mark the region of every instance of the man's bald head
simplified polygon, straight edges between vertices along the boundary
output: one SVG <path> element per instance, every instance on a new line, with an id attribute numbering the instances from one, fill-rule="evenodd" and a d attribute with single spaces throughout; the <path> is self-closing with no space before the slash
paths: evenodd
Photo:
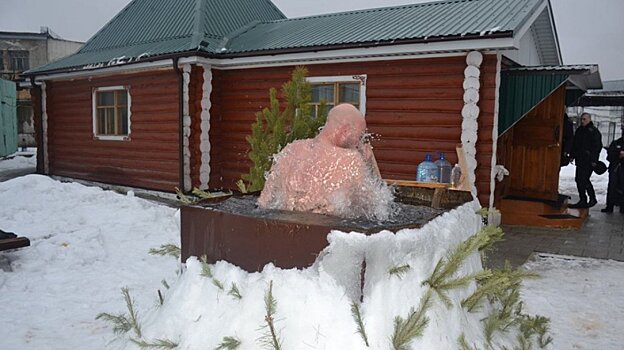
<path id="1" fill-rule="evenodd" d="M 341 148 L 355 148 L 359 143 L 366 129 L 366 123 L 364 117 L 360 111 L 351 104 L 340 104 L 331 109 L 328 114 L 326 123 L 323 129 L 319 135 L 320 138 L 324 139 Z"/>

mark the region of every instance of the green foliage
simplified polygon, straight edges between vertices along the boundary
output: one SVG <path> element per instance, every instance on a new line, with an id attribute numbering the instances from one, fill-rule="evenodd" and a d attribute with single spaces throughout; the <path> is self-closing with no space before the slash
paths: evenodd
<path id="1" fill-rule="evenodd" d="M 491 251 L 495 243 L 499 242 L 499 241 L 503 240 L 504 232 L 500 227 L 489 226 L 485 226 L 487 227 L 482 228 L 478 234 L 483 234 L 484 238 L 479 247 L 478 250 L 482 252 L 486 252 Z"/>
<path id="2" fill-rule="evenodd" d="M 240 346 L 241 342 L 238 338 L 226 336 L 219 345 L 215 350 L 233 350 L 238 349 L 239 345 Z"/>
<path id="3" fill-rule="evenodd" d="M 229 291 L 228 290 L 228 294 L 236 299 L 242 299 L 242 295 L 239 290 L 237 285 L 233 282 Z"/>
<path id="4" fill-rule="evenodd" d="M 357 332 L 359 333 L 368 348 L 370 346 L 368 340 L 365 330 L 364 324 L 361 315 L 358 304 L 356 302 L 352 302 L 351 307 L 351 312 L 354 319 L 357 325 Z"/>
<path id="5" fill-rule="evenodd" d="M 116 334 L 120 334 L 127 333 L 132 327 L 129 319 L 123 314 L 118 315 L 114 315 L 107 313 L 101 313 L 97 315 L 96 320 L 103 320 L 109 322 L 113 324 L 113 332 Z"/>
<path id="6" fill-rule="evenodd" d="M 411 309 L 407 319 L 405 320 L 398 316 L 394 319 L 394 332 L 391 339 L 393 350 L 409 350 L 408 344 L 416 338 L 422 336 L 424 330 L 428 324 L 429 320 L 426 316 L 426 313 L 431 304 L 432 291 L 429 288 L 421 300 L 417 310 Z"/>
<path id="7" fill-rule="evenodd" d="M 311 100 L 311 84 L 306 80 L 307 68 L 299 66 L 292 73 L 291 80 L 282 86 L 282 95 L 285 99 L 284 103 L 279 102 L 276 88 L 271 88 L 269 92 L 269 106 L 256 114 L 256 120 L 251 129 L 251 134 L 246 139 L 250 146 L 249 157 L 253 164 L 248 174 L 243 175 L 242 179 L 247 182 L 246 191 L 255 192 L 263 189 L 265 181 L 265 173 L 270 170 L 273 156 L 289 143 L 295 140 L 314 137 L 318 132 L 319 128 L 325 123 L 326 116 L 323 112 L 318 116 L 313 116 L 310 104 Z M 281 104 L 286 105 L 284 110 L 279 109 Z M 321 111 L 325 110 L 322 105 Z"/>
<path id="8" fill-rule="evenodd" d="M 239 192 L 244 193 L 242 194 L 248 193 L 248 189 L 245 183 L 242 179 L 239 179 L 236 183 L 237 187 L 239 191 Z"/>
<path id="9" fill-rule="evenodd" d="M 194 201 L 183 193 L 178 187 L 175 187 L 175 191 L 178 199 L 184 204 L 188 205 L 193 203 Z"/>
<path id="10" fill-rule="evenodd" d="M 520 329 L 522 337 L 524 337 L 528 341 L 530 341 L 534 335 L 537 341 L 538 346 L 543 349 L 547 347 L 552 341 L 552 337 L 548 336 L 549 326 L 550 321 L 548 318 L 541 316 L 532 316 L 521 314 Z"/>
<path id="11" fill-rule="evenodd" d="M 472 295 L 462 301 L 462 307 L 466 308 L 469 312 L 475 311 L 482 301 L 486 298 L 490 301 L 496 299 L 503 299 L 505 292 L 515 288 L 518 290 L 523 279 L 530 278 L 538 278 L 538 274 L 520 269 L 513 269 L 507 261 L 503 269 L 485 270 L 483 275 L 477 281 L 478 287 Z"/>
<path id="12" fill-rule="evenodd" d="M 275 329 L 275 314 L 277 310 L 277 302 L 273 296 L 272 290 L 273 282 L 274 281 L 270 281 L 269 286 L 265 294 L 264 300 L 266 313 L 265 316 L 265 323 L 267 324 L 262 327 L 266 330 L 262 337 L 259 340 L 260 344 L 265 348 L 273 350 L 281 350 L 281 341 L 278 336 Z"/>
<path id="13" fill-rule="evenodd" d="M 429 278 L 422 283 L 424 285 L 429 285 L 449 309 L 452 305 L 451 301 L 447 294 L 451 290 L 457 288 L 464 287 L 476 278 L 484 276 L 487 272 L 483 271 L 460 277 L 453 277 L 456 273 L 465 259 L 479 248 L 487 243 L 489 237 L 485 231 L 482 230 L 477 233 L 458 245 L 447 258 L 441 258 L 436 265 L 432 274 Z"/>
<path id="14" fill-rule="evenodd" d="M 141 339 L 130 338 L 130 340 L 140 348 L 143 349 L 174 349 L 178 347 L 179 344 L 167 339 L 157 339 L 153 341 L 149 342 Z"/>
<path id="15" fill-rule="evenodd" d="M 210 278 L 213 284 L 214 285 L 221 290 L 225 290 L 222 282 L 216 278 L 215 278 L 213 274 L 210 266 L 207 261 L 207 256 L 203 254 L 200 258 L 200 261 L 202 268 L 201 276 L 208 278 Z"/>
<path id="16" fill-rule="evenodd" d="M 410 269 L 411 268 L 409 264 L 405 264 L 405 265 L 398 266 L 394 266 L 389 270 L 389 274 L 392 275 L 396 275 L 399 279 L 403 279 L 402 278 Z"/>
<path id="17" fill-rule="evenodd" d="M 459 348 L 461 350 L 479 350 L 475 345 L 474 347 L 469 344 L 468 343 L 465 338 L 465 335 L 462 333 L 458 340 Z"/>
<path id="18" fill-rule="evenodd" d="M 141 337 L 141 329 L 138 320 L 138 316 L 134 308 L 134 300 L 130 297 L 128 287 L 122 288 L 122 292 L 128 311 L 128 315 L 123 314 L 115 315 L 107 313 L 101 313 L 96 316 L 96 320 L 102 319 L 113 324 L 113 332 L 116 334 L 121 334 L 126 333 L 132 329 L 138 337 Z"/>
<path id="19" fill-rule="evenodd" d="M 168 256 L 166 255 L 171 256 L 176 258 L 179 259 L 181 254 L 181 248 L 173 244 L 166 244 L 162 245 L 158 248 L 150 248 L 149 253 L 153 255 Z"/>
<path id="20" fill-rule="evenodd" d="M 512 326 L 519 324 L 520 320 L 519 316 L 521 312 L 521 307 L 519 290 L 519 286 L 515 286 L 510 289 L 503 291 L 497 298 L 497 303 L 499 306 L 493 309 L 483 321 L 484 323 L 484 333 L 487 342 L 490 346 L 495 332 L 505 332 Z"/>

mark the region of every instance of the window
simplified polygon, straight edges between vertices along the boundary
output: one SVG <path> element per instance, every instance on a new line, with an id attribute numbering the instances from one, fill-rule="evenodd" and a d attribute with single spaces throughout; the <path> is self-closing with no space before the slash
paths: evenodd
<path id="1" fill-rule="evenodd" d="M 9 65 L 10 71 L 17 72 L 22 72 L 29 69 L 29 52 L 24 50 L 15 50 L 13 51 L 9 51 Z"/>
<path id="2" fill-rule="evenodd" d="M 99 139 L 118 140 L 128 140 L 130 133 L 130 104 L 131 100 L 128 88 L 120 86 L 116 87 L 105 87 L 95 89 L 93 93 L 93 121 L 94 136 Z"/>
<path id="3" fill-rule="evenodd" d="M 322 102 L 324 102 L 327 110 L 340 103 L 349 103 L 353 105 L 365 115 L 365 97 L 366 75 L 356 75 L 352 76 L 316 77 L 310 77 L 306 79 L 312 84 L 312 102 L 314 115 L 318 115 L 318 110 Z"/>

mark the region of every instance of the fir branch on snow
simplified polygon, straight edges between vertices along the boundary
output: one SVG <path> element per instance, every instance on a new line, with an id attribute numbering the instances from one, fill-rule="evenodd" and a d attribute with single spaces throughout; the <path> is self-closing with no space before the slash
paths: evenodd
<path id="1" fill-rule="evenodd" d="M 422 282 L 422 285 L 429 285 L 448 308 L 452 306 L 451 301 L 447 294 L 448 291 L 457 288 L 464 287 L 476 278 L 483 276 L 487 272 L 481 271 L 461 277 L 453 277 L 459 269 L 462 263 L 473 253 L 480 247 L 488 241 L 488 237 L 486 232 L 482 230 L 477 233 L 458 245 L 446 259 L 441 258 L 436 265 L 430 277 L 426 280 Z"/>
<path id="2" fill-rule="evenodd" d="M 126 316 L 122 314 L 118 315 L 114 315 L 107 313 L 101 313 L 96 316 L 96 321 L 101 319 L 105 321 L 109 322 L 113 324 L 113 332 L 116 334 L 120 334 L 127 333 L 132 327 L 131 323 Z"/>
<path id="3" fill-rule="evenodd" d="M 260 344 L 264 347 L 268 349 L 275 350 L 281 350 L 281 341 L 278 336 L 275 329 L 275 315 L 277 308 L 277 302 L 273 296 L 272 290 L 273 282 L 274 281 L 270 281 L 269 286 L 265 294 L 264 300 L 265 304 L 265 311 L 266 309 L 265 319 L 266 325 L 262 327 L 265 328 L 266 332 L 259 340 Z"/>
<path id="4" fill-rule="evenodd" d="M 228 295 L 229 295 L 237 299 L 242 299 L 242 296 L 240 292 L 236 283 L 232 282 L 230 290 L 228 291 Z"/>
<path id="5" fill-rule="evenodd" d="M 188 205 L 193 203 L 194 201 L 183 193 L 178 187 L 175 187 L 175 192 L 177 196 L 178 199 L 184 204 Z"/>
<path id="6" fill-rule="evenodd" d="M 465 340 L 465 335 L 462 333 L 458 340 L 459 348 L 461 350 L 479 350 L 476 346 L 472 347 L 474 346 L 469 345 L 466 339 Z"/>
<path id="7" fill-rule="evenodd" d="M 211 199 L 229 195 L 233 194 L 230 191 L 226 192 L 221 192 L 213 193 L 202 190 L 196 187 L 194 187 L 191 193 L 200 199 Z"/>
<path id="8" fill-rule="evenodd" d="M 473 312 L 480 304 L 485 299 L 492 300 L 497 297 L 502 296 L 505 291 L 515 288 L 519 288 L 523 279 L 530 278 L 536 278 L 540 276 L 535 273 L 520 269 L 513 269 L 507 261 L 503 269 L 485 270 L 483 275 L 477 280 L 478 287 L 472 295 L 462 301 L 462 307 L 466 308 L 469 312 Z"/>
<path id="9" fill-rule="evenodd" d="M 429 288 L 421 300 L 417 310 L 411 309 L 407 319 L 405 320 L 398 316 L 394 319 L 394 332 L 391 339 L 393 350 L 409 350 L 408 344 L 416 338 L 422 336 L 424 330 L 428 324 L 429 320 L 426 316 L 426 313 L 431 304 L 432 291 Z"/>
<path id="10" fill-rule="evenodd" d="M 522 305 L 520 301 L 519 284 L 510 289 L 502 292 L 500 296 L 496 296 L 497 300 L 494 304 L 499 306 L 494 308 L 484 320 L 484 332 L 487 343 L 491 346 L 494 333 L 496 332 L 505 332 L 512 326 L 520 323 L 520 317 Z"/>
<path id="11" fill-rule="evenodd" d="M 207 261 L 207 257 L 206 255 L 203 255 L 200 257 L 200 261 L 202 268 L 201 276 L 211 278 L 213 278 L 212 270 L 211 270 L 210 266 Z"/>
<path id="12" fill-rule="evenodd" d="M 535 336 L 537 341 L 538 346 L 543 349 L 547 347 L 552 341 L 552 337 L 548 336 L 549 326 L 550 321 L 548 318 L 541 316 L 533 316 L 525 315 L 521 314 L 520 329 L 522 335 L 526 340 L 530 342 L 532 337 Z"/>
<path id="13" fill-rule="evenodd" d="M 239 345 L 240 346 L 241 342 L 238 338 L 226 336 L 219 345 L 215 350 L 233 350 L 238 349 Z"/>
<path id="14" fill-rule="evenodd" d="M 365 331 L 365 327 L 362 319 L 358 304 L 356 302 L 352 302 L 351 307 L 351 312 L 354 319 L 357 325 L 357 333 L 359 333 L 368 348 L 370 346 L 368 340 L 367 335 Z"/>
<path id="15" fill-rule="evenodd" d="M 142 337 L 141 330 L 138 320 L 138 315 L 134 308 L 134 301 L 131 297 L 129 293 L 129 289 L 126 287 L 122 288 L 122 292 L 129 314 L 129 321 L 137 336 L 140 338 Z"/>
<path id="16" fill-rule="evenodd" d="M 161 283 L 166 289 L 170 289 L 170 287 L 166 280 L 167 279 L 163 279 L 161 282 Z"/>
<path id="17" fill-rule="evenodd" d="M 487 226 L 482 228 L 478 234 L 485 236 L 482 242 L 478 248 L 479 251 L 486 252 L 492 250 L 494 244 L 502 240 L 504 236 L 504 231 L 499 227 Z"/>
<path id="18" fill-rule="evenodd" d="M 202 268 L 201 276 L 205 277 L 210 278 L 213 284 L 214 285 L 221 290 L 225 290 L 222 282 L 214 277 L 210 266 L 207 261 L 207 257 L 206 255 L 202 255 L 200 259 L 200 261 Z"/>
<path id="19" fill-rule="evenodd" d="M 161 307 L 164 303 L 164 299 L 160 290 L 159 288 L 157 291 L 157 292 L 159 299 L 159 305 L 161 305 Z"/>
<path id="20" fill-rule="evenodd" d="M 391 275 L 396 275 L 399 279 L 403 279 L 402 278 L 410 269 L 411 268 L 409 264 L 404 264 L 406 265 L 396 266 L 396 265 L 392 267 L 389 271 L 390 276 Z"/>
<path id="21" fill-rule="evenodd" d="M 162 245 L 158 248 L 150 248 L 149 253 L 153 255 L 168 256 L 166 255 L 171 256 L 176 258 L 179 259 L 181 254 L 181 248 L 173 244 L 166 244 Z"/>
<path id="22" fill-rule="evenodd" d="M 157 339 L 153 341 L 149 342 L 141 339 L 130 338 L 130 340 L 140 348 L 143 349 L 174 349 L 178 347 L 179 344 L 167 339 Z"/>

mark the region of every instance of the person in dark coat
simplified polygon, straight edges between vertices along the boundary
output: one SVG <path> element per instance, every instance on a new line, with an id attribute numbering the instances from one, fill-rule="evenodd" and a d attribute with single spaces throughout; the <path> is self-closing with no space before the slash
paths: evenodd
<path id="1" fill-rule="evenodd" d="M 573 141 L 574 135 L 573 124 L 566 113 L 564 113 L 563 118 L 563 130 L 562 141 L 561 156 L 560 167 L 567 166 L 570 162 L 570 155 L 572 152 Z"/>
<path id="2" fill-rule="evenodd" d="M 615 206 L 619 206 L 620 213 L 624 213 L 624 138 L 620 136 L 620 138 L 612 142 L 607 149 L 607 159 L 609 162 L 609 176 L 608 189 L 606 203 L 606 207 L 600 211 L 608 213 L 613 212 Z M 624 127 L 623 129 L 623 136 L 624 134 Z"/>
<path id="3" fill-rule="evenodd" d="M 602 137 L 600 131 L 592 124 L 590 113 L 583 113 L 581 116 L 581 124 L 577 129 L 574 135 L 571 159 L 574 159 L 576 167 L 575 180 L 579 194 L 579 202 L 568 206 L 571 208 L 587 208 L 592 207 L 597 204 L 595 192 L 590 180 L 593 169 L 599 161 L 599 155 L 602 148 Z"/>

